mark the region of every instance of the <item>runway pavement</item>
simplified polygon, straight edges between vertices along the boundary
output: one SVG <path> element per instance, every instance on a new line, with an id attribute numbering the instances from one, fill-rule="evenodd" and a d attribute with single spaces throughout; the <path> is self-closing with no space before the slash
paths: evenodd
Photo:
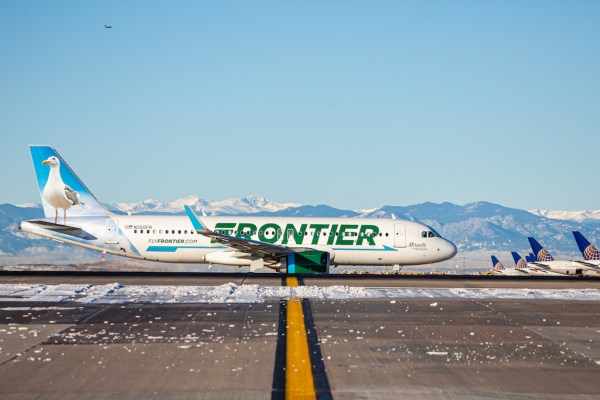
<path id="1" fill-rule="evenodd" d="M 472 299 L 456 298 L 364 299 L 343 300 L 271 299 L 256 303 L 208 303 L 162 304 L 138 303 L 106 304 L 67 302 L 33 302 L 3 297 L 0 302 L 0 397 L 9 399 L 40 398 L 78 399 L 82 398 L 261 399 L 299 398 L 366 399 L 452 399 L 507 398 L 588 399 L 600 397 L 600 301 Z M 238 285 L 277 286 L 295 284 L 276 275 L 261 276 L 231 275 L 76 275 L 0 274 L 0 284 L 119 283 L 126 285 L 219 285 L 230 281 Z M 541 280 L 393 277 L 357 278 L 335 277 L 302 277 L 297 284 L 311 286 L 343 285 L 361 287 L 488 287 L 568 289 L 600 289 L 598 279 Z"/>

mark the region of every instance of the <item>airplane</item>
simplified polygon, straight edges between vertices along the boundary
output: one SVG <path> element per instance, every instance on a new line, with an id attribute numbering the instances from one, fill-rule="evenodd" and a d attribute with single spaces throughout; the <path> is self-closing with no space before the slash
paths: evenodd
<path id="1" fill-rule="evenodd" d="M 550 253 L 539 244 L 536 239 L 532 237 L 528 237 L 529 242 L 533 251 L 536 256 L 536 260 L 530 264 L 548 271 L 559 273 L 565 275 L 597 275 L 600 271 L 600 267 L 594 264 L 575 260 L 570 261 L 560 260 L 555 260 Z"/>
<path id="2" fill-rule="evenodd" d="M 184 206 L 185 215 L 170 216 L 158 215 L 120 215 L 106 209 L 95 197 L 56 151 L 52 147 L 31 145 L 30 150 L 44 210 L 44 218 L 20 222 L 19 228 L 26 232 L 61 242 L 115 255 L 137 259 L 176 263 L 217 264 L 248 267 L 251 273 L 264 267 L 287 274 L 308 273 L 328 273 L 331 266 L 344 265 L 394 267 L 434 263 L 450 259 L 458 253 L 456 246 L 427 225 L 416 222 L 397 219 L 232 216 L 199 216 L 188 206 Z"/>
<path id="3" fill-rule="evenodd" d="M 112 29 L 112 26 L 110 25 L 105 25 L 103 26 L 107 29 Z"/>
<path id="4" fill-rule="evenodd" d="M 491 255 L 492 267 L 492 272 L 491 270 L 492 275 L 509 276 L 515 276 L 522 275 L 520 271 L 518 269 L 514 268 L 505 268 L 503 264 L 493 255 Z"/>
<path id="5" fill-rule="evenodd" d="M 513 251 L 511 254 L 515 263 L 517 270 L 521 273 L 525 275 L 536 276 L 561 276 L 562 274 L 557 273 L 541 268 L 534 266 L 529 266 L 527 259 L 522 257 L 518 253 Z"/>

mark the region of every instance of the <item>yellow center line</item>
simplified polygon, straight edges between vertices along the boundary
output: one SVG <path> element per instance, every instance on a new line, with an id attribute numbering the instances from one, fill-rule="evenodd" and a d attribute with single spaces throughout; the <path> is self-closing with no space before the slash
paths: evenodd
<path id="1" fill-rule="evenodd" d="M 287 302 L 287 323 L 286 346 L 286 390 L 285 399 L 316 399 L 311 361 L 309 356 L 308 343 L 302 308 L 302 302 L 300 298 L 290 298 Z M 287 286 L 298 287 L 298 281 L 296 277 L 287 277 Z"/>

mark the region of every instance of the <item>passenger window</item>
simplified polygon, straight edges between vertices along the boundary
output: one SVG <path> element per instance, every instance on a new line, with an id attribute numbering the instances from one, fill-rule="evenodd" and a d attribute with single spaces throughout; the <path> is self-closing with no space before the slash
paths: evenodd
<path id="1" fill-rule="evenodd" d="M 184 234 L 187 234 L 189 232 L 186 230 L 185 229 Z"/>
<path id="2" fill-rule="evenodd" d="M 175 234 L 175 230 L 171 230 L 172 234 Z"/>
<path id="3" fill-rule="evenodd" d="M 134 233 L 137 233 L 137 230 L 134 230 Z"/>
<path id="4" fill-rule="evenodd" d="M 147 230 L 148 235 L 150 232 L 150 230 Z"/>

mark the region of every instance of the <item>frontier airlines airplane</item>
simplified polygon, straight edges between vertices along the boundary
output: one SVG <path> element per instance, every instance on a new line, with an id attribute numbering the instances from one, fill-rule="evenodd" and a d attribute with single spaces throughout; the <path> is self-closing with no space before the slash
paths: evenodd
<path id="1" fill-rule="evenodd" d="M 391 219 L 344 218 L 327 218 L 227 216 L 199 216 L 189 207 L 185 205 L 185 214 L 177 216 L 151 215 L 119 215 L 107 210 L 93 195 L 54 149 L 48 146 L 30 146 L 39 189 L 41 193 L 45 218 L 20 222 L 19 226 L 23 231 L 58 241 L 102 252 L 131 258 L 164 262 L 218 264 L 250 267 L 251 273 L 263 267 L 290 274 L 301 273 L 328 273 L 331 265 L 384 266 L 400 266 L 434 263 L 452 258 L 458 252 L 453 243 L 441 237 L 434 229 L 421 223 Z"/>

